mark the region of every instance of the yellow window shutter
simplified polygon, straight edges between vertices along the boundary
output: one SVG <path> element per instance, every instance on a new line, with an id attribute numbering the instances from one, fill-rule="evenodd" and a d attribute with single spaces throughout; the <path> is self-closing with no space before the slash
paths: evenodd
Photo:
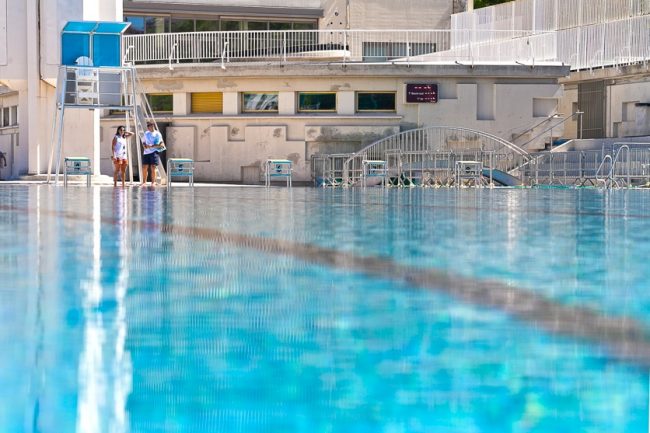
<path id="1" fill-rule="evenodd" d="M 223 113 L 223 92 L 198 92 L 191 94 L 191 113 Z"/>

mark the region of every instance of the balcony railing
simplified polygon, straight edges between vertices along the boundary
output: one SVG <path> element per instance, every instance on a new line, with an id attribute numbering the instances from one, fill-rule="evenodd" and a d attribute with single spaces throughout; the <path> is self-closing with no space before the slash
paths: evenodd
<path id="1" fill-rule="evenodd" d="M 519 29 L 537 34 L 541 32 L 556 34 L 556 59 L 570 66 L 572 70 L 577 70 L 646 62 L 650 59 L 650 0 L 518 0 L 516 1 L 452 15 L 452 31 L 475 30 L 478 37 L 473 44 L 498 47 L 491 38 L 482 36 L 491 30 L 506 29 Z"/>
<path id="2" fill-rule="evenodd" d="M 123 38 L 125 57 L 125 62 L 137 64 L 151 64 L 197 62 L 201 63 L 220 62 L 224 65 L 237 62 L 289 62 L 293 61 L 364 62 L 408 61 L 427 54 L 444 52 L 455 46 L 456 51 L 449 52 L 449 56 L 440 55 L 435 61 L 454 62 L 470 61 L 474 58 L 484 61 L 515 61 L 521 59 L 522 46 L 495 52 L 493 48 L 482 47 L 474 41 L 520 40 L 520 44 L 527 44 L 526 36 L 531 32 L 495 30 L 484 31 L 422 30 L 396 30 L 392 31 L 374 30 L 295 30 L 291 31 L 250 31 L 171 33 L 140 35 L 128 35 Z M 543 61 L 553 56 L 545 55 Z"/>

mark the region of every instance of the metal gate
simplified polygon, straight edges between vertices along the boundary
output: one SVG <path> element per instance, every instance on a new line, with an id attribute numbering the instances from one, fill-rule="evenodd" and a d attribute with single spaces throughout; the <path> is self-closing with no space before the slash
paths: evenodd
<path id="1" fill-rule="evenodd" d="M 578 104 L 579 110 L 585 112 L 581 117 L 582 125 L 579 125 L 582 132 L 581 138 L 605 138 L 605 81 L 590 82 L 582 83 L 578 85 Z"/>

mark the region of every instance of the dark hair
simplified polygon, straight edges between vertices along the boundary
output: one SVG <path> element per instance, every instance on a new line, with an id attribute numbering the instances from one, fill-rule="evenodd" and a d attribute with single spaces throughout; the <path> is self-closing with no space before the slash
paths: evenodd
<path id="1" fill-rule="evenodd" d="M 124 134 L 120 134 L 120 129 L 125 129 L 125 127 L 123 126 L 118 126 L 116 131 L 116 135 L 122 135 Z"/>

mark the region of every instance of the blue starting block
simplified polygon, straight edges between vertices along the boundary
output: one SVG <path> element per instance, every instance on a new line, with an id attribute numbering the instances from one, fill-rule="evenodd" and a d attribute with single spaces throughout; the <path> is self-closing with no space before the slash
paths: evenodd
<path id="1" fill-rule="evenodd" d="M 292 187 L 292 160 L 284 160 L 268 159 L 265 164 L 265 186 L 269 188 L 272 178 L 286 178 L 287 183 L 287 187 Z"/>
<path id="2" fill-rule="evenodd" d="M 193 187 L 194 183 L 193 177 L 194 167 L 194 160 L 187 158 L 169 158 L 167 161 L 167 187 L 171 189 L 173 177 L 187 177 L 188 179 L 189 186 Z"/>
<path id="3" fill-rule="evenodd" d="M 68 175 L 87 175 L 87 186 L 91 186 L 91 179 L 92 171 L 90 158 L 84 157 L 64 157 L 64 186 L 67 186 L 68 180 Z"/>

